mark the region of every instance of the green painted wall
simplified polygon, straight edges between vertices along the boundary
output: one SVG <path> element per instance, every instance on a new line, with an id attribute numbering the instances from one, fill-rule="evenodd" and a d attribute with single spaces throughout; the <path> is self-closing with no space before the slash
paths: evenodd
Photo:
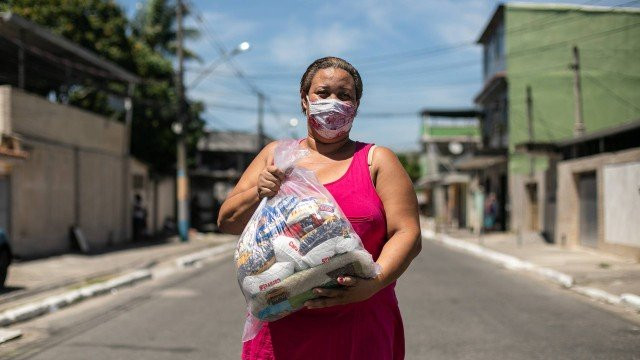
<path id="1" fill-rule="evenodd" d="M 506 4 L 505 12 L 506 62 L 508 76 L 510 171 L 516 173 L 528 173 L 530 162 L 525 155 L 514 154 L 515 144 L 528 140 L 525 100 L 525 89 L 528 84 L 532 87 L 534 134 L 536 141 L 553 141 L 572 137 L 574 118 L 573 74 L 568 66 L 573 60 L 571 48 L 575 44 L 580 49 L 583 98 L 583 112 L 587 133 L 621 124 L 640 118 L 640 12 L 592 12 L 554 9 L 550 10 L 528 9 Z M 548 165 L 545 158 L 537 158 L 536 169 L 544 169 Z"/>

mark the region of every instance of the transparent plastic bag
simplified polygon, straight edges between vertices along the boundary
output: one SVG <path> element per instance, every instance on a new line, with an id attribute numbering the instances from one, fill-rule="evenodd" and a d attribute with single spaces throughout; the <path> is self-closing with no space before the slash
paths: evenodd
<path id="1" fill-rule="evenodd" d="M 312 291 L 316 287 L 328 288 L 342 286 L 337 283 L 337 277 L 347 275 L 371 279 L 380 272 L 370 253 L 365 250 L 359 237 L 329 192 L 317 180 L 313 171 L 295 166 L 298 160 L 308 155 L 308 150 L 302 149 L 296 140 L 284 140 L 279 142 L 274 151 L 274 164 L 286 174 L 278 193 L 274 197 L 262 200 L 240 237 L 234 256 L 239 284 L 247 303 L 248 313 L 243 336 L 243 342 L 252 339 L 260 329 L 263 321 L 274 321 L 302 308 L 305 301 L 318 298 Z"/>

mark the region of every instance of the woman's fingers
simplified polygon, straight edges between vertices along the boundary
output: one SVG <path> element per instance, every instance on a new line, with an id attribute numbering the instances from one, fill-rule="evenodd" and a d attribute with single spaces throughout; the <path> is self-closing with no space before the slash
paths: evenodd
<path id="1" fill-rule="evenodd" d="M 260 198 L 269 197 L 275 196 L 279 190 L 283 180 L 284 180 L 284 173 L 276 167 L 271 165 L 266 167 L 260 173 L 258 177 L 258 195 Z"/>
<path id="2" fill-rule="evenodd" d="M 357 279 L 353 277 L 349 276 L 342 276 L 337 278 L 338 283 L 345 286 L 355 286 L 357 283 Z"/>
<path id="3" fill-rule="evenodd" d="M 279 189 L 279 186 L 275 184 L 271 183 L 269 183 L 269 185 L 258 186 L 258 194 L 260 198 L 267 197 L 271 197 L 276 195 Z"/>
<path id="4" fill-rule="evenodd" d="M 263 175 L 263 179 L 279 185 L 282 181 L 282 180 L 278 178 L 275 174 L 269 172 L 265 172 Z"/>
<path id="5" fill-rule="evenodd" d="M 285 177 L 285 176 L 284 172 L 275 166 L 274 165 L 270 165 L 266 167 L 266 171 L 273 176 L 281 181 L 283 181 Z"/>
<path id="6" fill-rule="evenodd" d="M 339 289 L 338 289 L 317 288 L 313 290 L 313 294 L 324 297 L 329 297 L 331 298 L 343 296 L 345 290 Z"/>

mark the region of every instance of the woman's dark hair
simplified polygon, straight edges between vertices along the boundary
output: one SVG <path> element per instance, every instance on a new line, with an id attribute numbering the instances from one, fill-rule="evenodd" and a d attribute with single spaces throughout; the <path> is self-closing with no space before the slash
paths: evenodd
<path id="1" fill-rule="evenodd" d="M 316 60 L 307 68 L 300 81 L 300 92 L 303 93 L 308 94 L 311 84 L 313 78 L 320 69 L 337 68 L 344 70 L 351 75 L 354 81 L 356 96 L 356 100 L 360 100 L 363 90 L 363 84 L 359 73 L 355 67 L 345 60 L 337 57 L 325 57 Z M 302 107 L 302 112 L 305 113 L 304 107 Z"/>

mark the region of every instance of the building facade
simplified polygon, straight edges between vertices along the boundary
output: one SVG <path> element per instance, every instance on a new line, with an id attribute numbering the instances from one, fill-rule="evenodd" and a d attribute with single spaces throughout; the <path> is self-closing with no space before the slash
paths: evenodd
<path id="1" fill-rule="evenodd" d="M 640 116 L 640 45 L 640 9 L 550 4 L 505 4 L 499 6 L 483 31 L 478 41 L 483 47 L 483 65 L 484 85 L 474 100 L 484 111 L 482 134 L 484 149 L 504 154 L 507 160 L 503 164 L 480 167 L 478 171 L 491 181 L 488 191 L 504 191 L 505 226 L 514 231 L 531 231 L 543 233 L 550 242 L 554 239 L 557 209 L 556 182 L 556 168 L 553 155 L 516 151 L 516 145 L 525 142 L 554 142 L 580 135 L 586 135 L 630 122 Z"/>
<path id="2" fill-rule="evenodd" d="M 258 153 L 259 145 L 258 135 L 244 132 L 232 131 L 210 131 L 197 143 L 196 164 L 189 172 L 191 191 L 191 223 L 193 227 L 201 231 L 212 231 L 217 230 L 217 218 L 220 207 L 243 173 Z"/>
<path id="3" fill-rule="evenodd" d="M 424 215 L 435 218 L 437 227 L 477 227 L 479 220 L 473 197 L 474 192 L 478 190 L 477 183 L 467 174 L 456 169 L 454 164 L 455 160 L 477 150 L 480 140 L 479 119 L 481 114 L 474 109 L 426 109 L 421 112 L 422 124 L 422 132 L 421 139 L 422 151 L 421 168 L 423 172 L 421 178 L 417 181 L 416 189 L 425 202 Z"/>

